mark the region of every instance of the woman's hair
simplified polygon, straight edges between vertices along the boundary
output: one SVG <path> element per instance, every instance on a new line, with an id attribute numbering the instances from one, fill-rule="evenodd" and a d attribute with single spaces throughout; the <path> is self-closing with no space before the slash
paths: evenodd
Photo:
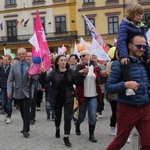
<path id="1" fill-rule="evenodd" d="M 67 59 L 66 55 L 59 55 L 56 57 L 55 64 L 55 69 L 59 69 L 59 65 L 57 64 L 61 57 L 65 57 Z M 66 69 L 70 68 L 69 67 L 68 61 L 66 64 Z"/>
<path id="2" fill-rule="evenodd" d="M 144 9 L 140 4 L 136 3 L 132 2 L 134 3 L 128 5 L 126 9 L 126 17 L 128 20 L 132 20 L 134 17 L 136 13 L 141 14 L 141 15 L 144 14 Z"/>
<path id="3" fill-rule="evenodd" d="M 4 57 L 7 57 L 11 62 L 11 56 L 8 54 L 4 55 Z"/>

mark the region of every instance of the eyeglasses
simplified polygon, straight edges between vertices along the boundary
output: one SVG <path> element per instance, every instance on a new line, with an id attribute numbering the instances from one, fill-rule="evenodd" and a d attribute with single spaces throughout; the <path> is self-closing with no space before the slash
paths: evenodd
<path id="1" fill-rule="evenodd" d="M 83 56 L 83 58 L 87 55 L 81 55 L 80 58 L 82 58 Z"/>
<path id="2" fill-rule="evenodd" d="M 143 48 L 144 49 L 148 48 L 147 47 L 146 45 L 136 44 L 131 44 L 137 47 L 139 49 Z"/>

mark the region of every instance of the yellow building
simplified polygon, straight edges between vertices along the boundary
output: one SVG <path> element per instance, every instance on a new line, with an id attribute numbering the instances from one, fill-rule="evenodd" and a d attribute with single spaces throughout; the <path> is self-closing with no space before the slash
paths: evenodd
<path id="1" fill-rule="evenodd" d="M 117 38 L 119 24 L 123 18 L 125 13 L 125 8 L 127 4 L 133 1 L 141 4 L 145 9 L 145 15 L 142 21 L 150 27 L 150 0 L 29 0 L 5 0 L 1 2 L 0 9 L 0 54 L 3 55 L 3 48 L 8 48 L 12 50 L 12 52 L 16 53 L 16 50 L 20 47 L 25 47 L 28 51 L 32 51 L 32 45 L 28 41 L 33 34 L 34 30 L 34 25 L 36 14 L 36 10 L 39 10 L 43 26 L 44 27 L 48 43 L 51 52 L 57 52 L 58 48 L 63 45 L 68 48 L 68 53 L 72 53 L 74 48 L 74 43 L 77 42 L 77 44 L 82 36 L 86 41 L 91 41 L 92 37 L 82 15 L 85 14 L 90 20 L 94 25 L 103 38 L 109 46 L 113 45 L 114 38 Z"/>

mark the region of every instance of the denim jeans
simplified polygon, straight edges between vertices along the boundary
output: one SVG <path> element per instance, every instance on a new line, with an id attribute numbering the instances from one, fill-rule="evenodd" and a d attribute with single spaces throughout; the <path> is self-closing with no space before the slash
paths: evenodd
<path id="1" fill-rule="evenodd" d="M 86 115 L 86 111 L 88 108 L 88 114 L 89 122 L 88 120 L 89 124 L 94 125 L 96 125 L 96 121 L 97 109 L 97 105 L 98 101 L 97 100 L 97 96 L 95 97 L 84 97 L 84 104 L 79 106 L 79 114 L 77 122 L 77 124 L 81 124 L 83 122 Z"/>
<path id="2" fill-rule="evenodd" d="M 50 119 L 50 115 L 52 118 L 55 118 L 55 114 L 54 110 L 51 105 L 49 101 L 46 100 L 45 106 L 47 115 L 47 119 Z"/>
<path id="3" fill-rule="evenodd" d="M 8 99 L 7 94 L 7 89 L 1 89 L 1 104 L 4 111 L 4 112 L 8 114 L 7 117 L 11 118 L 12 110 L 12 99 Z"/>

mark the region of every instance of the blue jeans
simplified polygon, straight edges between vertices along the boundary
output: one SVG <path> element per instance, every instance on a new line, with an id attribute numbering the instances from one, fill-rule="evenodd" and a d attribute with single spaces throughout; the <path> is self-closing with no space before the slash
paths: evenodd
<path id="1" fill-rule="evenodd" d="M 55 114 L 54 110 L 51 105 L 49 101 L 47 99 L 46 101 L 45 108 L 46 106 L 47 119 L 50 119 L 50 116 L 52 116 L 52 118 L 55 118 Z"/>
<path id="2" fill-rule="evenodd" d="M 89 124 L 94 125 L 96 125 L 97 108 L 97 102 L 98 104 L 97 100 L 97 96 L 95 97 L 84 97 L 84 104 L 79 106 L 79 115 L 78 117 L 77 124 L 81 124 L 83 122 L 86 115 L 86 111 L 88 108 L 88 120 Z"/>
<path id="3" fill-rule="evenodd" d="M 11 118 L 12 110 L 12 99 L 8 99 L 7 94 L 7 89 L 1 89 L 1 104 L 4 111 L 4 112 L 8 114 L 7 117 Z"/>

